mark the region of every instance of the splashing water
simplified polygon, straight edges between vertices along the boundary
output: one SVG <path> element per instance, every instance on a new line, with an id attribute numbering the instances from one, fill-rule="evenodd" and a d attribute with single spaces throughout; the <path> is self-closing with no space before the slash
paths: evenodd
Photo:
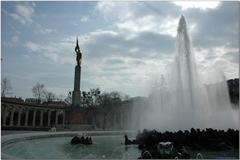
<path id="1" fill-rule="evenodd" d="M 177 31 L 177 43 L 176 48 L 177 52 L 174 63 L 169 74 L 168 75 L 162 76 L 160 82 L 155 86 L 150 95 L 149 98 L 148 106 L 145 106 L 142 110 L 138 108 L 133 113 L 133 118 L 138 121 L 138 129 L 148 128 L 149 129 L 174 130 L 196 128 L 214 128 L 219 129 L 238 128 L 238 110 L 232 109 L 228 93 L 228 90 L 225 77 L 219 72 L 212 72 L 208 74 L 209 78 L 215 79 L 214 84 L 208 85 L 203 84 L 198 73 L 193 53 L 191 50 L 190 39 L 188 34 L 187 25 L 184 16 L 181 16 Z"/>

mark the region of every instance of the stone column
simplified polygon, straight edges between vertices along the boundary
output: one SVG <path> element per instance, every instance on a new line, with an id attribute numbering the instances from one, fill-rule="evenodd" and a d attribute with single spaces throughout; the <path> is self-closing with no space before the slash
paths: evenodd
<path id="1" fill-rule="evenodd" d="M 120 127 L 122 130 L 122 113 L 120 113 Z"/>
<path id="2" fill-rule="evenodd" d="M 36 117 L 36 109 L 34 109 L 33 114 L 33 121 L 32 126 L 35 127 Z"/>
<path id="3" fill-rule="evenodd" d="M 115 115 L 116 115 L 115 121 L 116 123 L 117 129 L 120 129 L 121 125 L 120 117 L 119 110 L 117 110 Z"/>
<path id="4" fill-rule="evenodd" d="M 63 126 L 65 126 L 65 112 L 63 110 Z"/>
<path id="5" fill-rule="evenodd" d="M 13 126 L 13 122 L 14 114 L 15 111 L 13 107 L 11 111 L 10 122 L 10 126 Z"/>
<path id="6" fill-rule="evenodd" d="M 125 128 L 125 113 L 123 113 L 122 117 L 123 115 L 122 120 L 122 122 L 123 126 L 122 126 L 124 130 Z"/>
<path id="7" fill-rule="evenodd" d="M 58 117 L 59 113 L 60 112 L 56 111 L 55 122 L 55 126 L 59 125 L 58 124 Z"/>
<path id="8" fill-rule="evenodd" d="M 25 126 L 28 126 L 28 121 L 29 113 L 29 109 L 26 109 L 25 122 Z"/>
<path id="9" fill-rule="evenodd" d="M 21 123 L 20 125 L 21 119 L 22 109 L 20 109 L 18 113 L 18 117 L 17 126 L 20 127 Z"/>
<path id="10" fill-rule="evenodd" d="M 40 126 L 43 126 L 43 120 L 44 116 L 43 118 L 44 112 L 44 110 L 41 110 L 40 122 Z"/>
<path id="11" fill-rule="evenodd" d="M 125 111 L 123 114 L 123 127 L 125 130 L 126 123 L 125 122 L 127 121 L 127 117 Z"/>
<path id="12" fill-rule="evenodd" d="M 3 115 L 4 113 L 3 118 L 3 126 L 6 126 L 6 120 L 8 112 L 6 111 L 8 111 L 5 105 L 4 110 Z"/>
<path id="13" fill-rule="evenodd" d="M 51 110 L 49 110 L 48 113 L 48 126 L 50 126 L 51 116 Z"/>
<path id="14" fill-rule="evenodd" d="M 118 124 L 117 119 L 117 114 L 115 112 L 114 117 L 114 125 L 116 130 L 118 128 L 117 125 Z"/>

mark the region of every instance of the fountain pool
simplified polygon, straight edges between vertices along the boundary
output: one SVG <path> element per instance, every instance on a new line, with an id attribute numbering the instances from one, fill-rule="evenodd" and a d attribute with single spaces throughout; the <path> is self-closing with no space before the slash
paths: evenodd
<path id="1" fill-rule="evenodd" d="M 7 139 L 3 138 L 2 147 L 2 158 L 8 158 L 12 159 L 16 158 L 31 159 L 136 159 L 141 156 L 141 152 L 136 145 L 124 146 L 124 139 L 122 134 L 113 135 L 98 133 L 92 136 L 93 141 L 93 145 L 84 146 L 80 144 L 78 145 L 71 145 L 70 143 L 73 133 L 62 133 L 52 134 L 44 133 L 35 135 L 30 134 L 29 133 L 27 137 L 26 134 L 22 135 L 17 135 L 5 136 Z M 239 155 L 238 150 L 220 151 L 200 151 L 195 150 L 189 152 L 194 159 L 199 152 L 205 158 L 235 158 L 237 159 Z"/>
<path id="2" fill-rule="evenodd" d="M 78 133 L 86 135 L 92 135 L 93 145 L 80 145 L 82 144 L 74 145 L 70 145 L 71 138 L 77 133 L 64 133 L 49 133 L 16 135 L 16 138 L 14 135 L 6 136 L 2 139 L 9 139 L 2 142 L 2 153 L 3 157 L 8 158 L 16 158 L 30 159 L 67 159 L 136 159 L 141 155 L 141 151 L 138 149 L 137 145 L 125 146 L 124 141 L 123 133 L 117 132 L 106 132 L 103 134 L 100 132 Z"/>

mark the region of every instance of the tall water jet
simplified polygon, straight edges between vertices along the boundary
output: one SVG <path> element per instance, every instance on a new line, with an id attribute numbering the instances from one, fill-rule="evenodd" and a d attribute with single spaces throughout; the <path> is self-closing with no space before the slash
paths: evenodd
<path id="1" fill-rule="evenodd" d="M 162 75 L 160 80 L 153 88 L 148 100 L 148 106 L 145 106 L 144 109 L 139 109 L 134 110 L 133 117 L 139 117 L 139 129 L 147 128 L 151 129 L 168 130 L 174 130 L 196 128 L 214 128 L 219 129 L 238 128 L 238 110 L 233 110 L 231 106 L 226 83 L 226 80 L 221 72 L 216 72 L 205 75 L 212 76 L 218 81 L 213 81 L 211 85 L 204 84 L 199 75 L 194 55 L 191 48 L 191 43 L 187 28 L 187 24 L 184 16 L 181 16 L 177 29 L 176 46 L 176 54 L 174 62 L 168 74 Z"/>
<path id="2" fill-rule="evenodd" d="M 177 31 L 176 53 L 175 62 L 172 69 L 169 81 L 171 82 L 172 86 L 168 86 L 171 88 L 173 101 L 173 107 L 172 109 L 177 111 L 177 115 L 180 113 L 182 116 L 182 121 L 180 122 L 177 121 L 180 126 L 185 126 L 184 123 L 191 122 L 191 124 L 186 124 L 190 127 L 197 127 L 195 126 L 201 127 L 203 122 L 199 120 L 196 116 L 200 114 L 204 114 L 205 106 L 207 105 L 205 99 L 207 98 L 206 95 L 202 89 L 204 87 L 199 81 L 198 73 L 196 67 L 195 58 L 193 53 L 191 49 L 190 39 L 188 33 L 186 20 L 185 20 L 184 16 L 181 16 L 178 26 Z M 200 111 L 199 107 L 203 107 Z M 176 119 L 173 120 L 176 121 Z M 170 111 L 173 112 L 175 111 Z"/>
<path id="3" fill-rule="evenodd" d="M 190 42 L 188 34 L 187 29 L 185 18 L 181 16 L 179 23 L 177 35 L 177 53 L 176 64 L 177 66 L 176 71 L 177 69 L 176 76 L 178 83 L 179 81 L 177 91 L 179 94 L 179 100 L 180 100 L 185 97 L 180 93 L 185 92 L 187 93 L 186 97 L 190 103 L 190 107 L 195 107 L 194 100 L 194 93 L 193 91 L 194 87 L 194 83 L 193 85 L 196 76 L 195 71 L 194 73 L 195 69 L 194 63 L 191 63 L 194 61 L 192 57 L 190 46 Z M 183 104 L 181 105 L 185 105 L 187 104 Z"/>

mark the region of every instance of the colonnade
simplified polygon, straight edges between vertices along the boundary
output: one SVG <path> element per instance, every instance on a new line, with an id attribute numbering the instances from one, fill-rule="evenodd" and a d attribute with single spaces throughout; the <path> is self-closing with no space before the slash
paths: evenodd
<path id="1" fill-rule="evenodd" d="M 21 106 L 9 104 L 2 104 L 1 108 L 2 126 L 7 127 L 57 127 L 64 126 L 65 122 L 65 110 L 63 109 L 52 109 L 53 107 L 50 108 L 42 107 Z"/>

